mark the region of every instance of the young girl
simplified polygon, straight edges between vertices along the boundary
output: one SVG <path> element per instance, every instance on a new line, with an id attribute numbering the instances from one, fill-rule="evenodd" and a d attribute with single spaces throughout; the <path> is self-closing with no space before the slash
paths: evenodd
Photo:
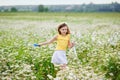
<path id="1" fill-rule="evenodd" d="M 53 54 L 51 62 L 55 65 L 58 64 L 56 65 L 60 65 L 60 69 L 62 69 L 66 68 L 66 66 L 68 62 L 67 63 L 66 50 L 68 48 L 72 48 L 74 45 L 74 43 L 71 43 L 70 40 L 70 31 L 67 25 L 68 24 L 62 23 L 64 24 L 60 24 L 58 27 L 58 33 L 60 33 L 56 35 L 51 39 L 45 42 L 37 44 L 39 45 L 37 46 L 40 46 L 52 43 L 53 42 L 56 40 L 57 42 L 56 48 L 54 54 Z"/>

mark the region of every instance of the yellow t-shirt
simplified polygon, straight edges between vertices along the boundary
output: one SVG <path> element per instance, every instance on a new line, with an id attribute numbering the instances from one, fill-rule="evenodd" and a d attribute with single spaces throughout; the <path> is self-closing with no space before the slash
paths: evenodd
<path id="1" fill-rule="evenodd" d="M 63 36 L 59 34 L 58 33 L 57 39 L 57 43 L 56 50 L 66 50 L 68 46 L 68 42 L 70 39 L 70 34 L 65 35 L 67 36 Z"/>

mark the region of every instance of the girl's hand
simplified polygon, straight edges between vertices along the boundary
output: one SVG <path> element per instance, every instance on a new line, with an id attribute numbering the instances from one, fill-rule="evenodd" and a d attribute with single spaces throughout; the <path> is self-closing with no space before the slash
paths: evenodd
<path id="1" fill-rule="evenodd" d="M 74 41 L 73 43 L 72 41 L 71 46 L 74 47 L 75 45 Z"/>
<path id="2" fill-rule="evenodd" d="M 75 44 L 74 42 L 73 42 L 71 42 L 68 47 L 71 48 L 76 45 Z"/>
<path id="3" fill-rule="evenodd" d="M 40 47 L 41 45 L 35 43 L 34 46 L 36 47 Z"/>

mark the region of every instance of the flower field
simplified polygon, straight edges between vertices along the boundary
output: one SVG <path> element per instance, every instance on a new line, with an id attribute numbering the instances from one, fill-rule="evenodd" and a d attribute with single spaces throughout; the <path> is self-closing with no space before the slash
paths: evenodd
<path id="1" fill-rule="evenodd" d="M 120 13 L 61 13 L 44 13 L 20 12 L 18 13 L 0 13 L 0 80 L 120 80 Z M 76 48 L 77 58 L 74 53 L 74 49 L 67 50 L 68 66 L 68 68 L 64 70 L 59 70 L 58 67 L 54 66 L 51 63 L 51 58 L 55 48 L 56 42 L 52 43 L 54 44 L 47 45 L 40 47 L 34 47 L 33 44 L 36 43 L 42 42 L 51 39 L 56 33 L 57 35 L 57 26 L 63 22 L 67 23 L 70 29 L 71 33 L 71 41 L 73 41 L 76 43 L 75 48 Z"/>

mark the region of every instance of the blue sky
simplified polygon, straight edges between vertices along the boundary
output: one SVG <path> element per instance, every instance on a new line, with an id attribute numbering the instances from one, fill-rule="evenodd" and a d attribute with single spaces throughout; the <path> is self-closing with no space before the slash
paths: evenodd
<path id="1" fill-rule="evenodd" d="M 102 4 L 109 3 L 117 1 L 119 4 L 120 2 L 120 0 L 0 0 L 0 6 L 7 5 L 37 5 L 41 4 L 45 5 L 49 5 L 62 4 L 83 4 L 81 3 L 89 4 L 91 2 L 98 4 L 104 3 Z"/>

